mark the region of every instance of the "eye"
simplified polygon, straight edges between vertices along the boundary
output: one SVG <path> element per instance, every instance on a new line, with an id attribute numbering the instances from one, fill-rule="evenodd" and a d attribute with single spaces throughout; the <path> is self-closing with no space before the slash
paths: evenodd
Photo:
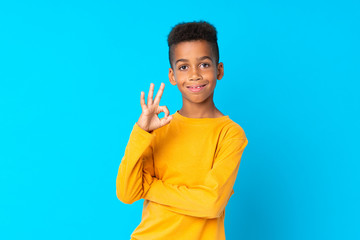
<path id="1" fill-rule="evenodd" d="M 187 68 L 187 66 L 185 65 L 180 66 L 178 69 L 181 70 L 186 70 Z"/>
<path id="2" fill-rule="evenodd" d="M 206 68 L 210 67 L 210 64 L 206 63 L 203 63 L 199 65 L 202 66 L 200 67 Z"/>

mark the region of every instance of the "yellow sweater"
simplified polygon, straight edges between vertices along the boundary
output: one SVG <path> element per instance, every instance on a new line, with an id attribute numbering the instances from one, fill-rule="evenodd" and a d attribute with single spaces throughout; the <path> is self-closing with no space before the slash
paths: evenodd
<path id="1" fill-rule="evenodd" d="M 233 193 L 233 189 L 240 163 L 241 156 L 248 141 L 242 128 L 227 116 L 216 118 L 190 118 L 183 116 L 176 112 L 169 124 L 155 130 L 151 133 L 145 131 L 135 124 L 132 131 L 122 160 L 119 167 L 116 182 L 116 195 L 122 202 L 130 204 L 142 198 L 144 199 L 141 223 L 137 227 L 131 235 L 131 240 L 221 240 L 225 239 L 224 221 L 226 204 Z"/>

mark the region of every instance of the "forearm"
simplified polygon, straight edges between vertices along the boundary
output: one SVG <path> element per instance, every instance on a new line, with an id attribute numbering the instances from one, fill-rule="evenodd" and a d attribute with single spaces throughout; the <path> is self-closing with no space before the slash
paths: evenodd
<path id="1" fill-rule="evenodd" d="M 213 167 L 203 179 L 200 184 L 194 186 L 178 185 L 172 184 L 160 179 L 154 178 L 149 190 L 144 196 L 144 198 L 166 206 L 171 211 L 196 217 L 209 218 L 216 218 L 221 216 L 229 199 L 233 192 L 233 188 L 239 167 L 242 154 L 247 143 L 247 139 L 232 139 L 233 143 L 227 142 L 230 146 L 224 149 L 217 159 Z"/>
<path id="2" fill-rule="evenodd" d="M 183 185 L 176 185 L 154 178 L 149 190 L 144 196 L 144 198 L 163 205 L 171 211 L 195 217 L 208 218 L 216 218 L 221 216 L 229 199 L 233 192 L 233 187 L 238 169 L 238 166 L 229 178 L 225 182 L 221 183 L 215 181 L 214 178 L 209 177 L 205 180 L 204 184 L 190 187 Z"/>
<path id="3" fill-rule="evenodd" d="M 169 184 L 163 181 L 156 178 L 153 178 L 152 184 L 148 192 L 145 194 L 144 198 L 155 202 L 163 205 L 171 211 L 178 213 L 195 217 L 208 218 L 215 218 L 219 216 L 218 210 L 222 207 L 218 205 L 220 202 L 219 196 L 216 189 L 212 189 L 208 187 L 204 186 L 197 186 L 190 188 L 186 186 L 182 185 L 177 185 Z"/>
<path id="4" fill-rule="evenodd" d="M 143 196 L 148 190 L 152 182 L 152 161 L 151 157 L 152 153 L 150 147 L 153 135 L 143 130 L 136 124 L 135 124 L 132 131 L 123 157 L 119 167 L 116 182 L 116 192 L 117 196 L 122 202 L 130 204 L 142 198 Z"/>

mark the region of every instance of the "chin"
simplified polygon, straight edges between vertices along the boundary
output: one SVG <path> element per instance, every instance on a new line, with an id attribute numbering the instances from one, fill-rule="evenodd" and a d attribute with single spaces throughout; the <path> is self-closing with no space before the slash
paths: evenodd
<path id="1" fill-rule="evenodd" d="M 188 101 L 192 103 L 199 104 L 206 102 L 207 102 L 208 99 L 191 99 L 187 98 L 187 102 Z"/>

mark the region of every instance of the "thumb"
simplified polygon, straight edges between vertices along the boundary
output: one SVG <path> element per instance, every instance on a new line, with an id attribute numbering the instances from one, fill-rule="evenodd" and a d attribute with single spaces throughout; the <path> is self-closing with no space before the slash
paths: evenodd
<path id="1" fill-rule="evenodd" d="M 166 124 L 170 123 L 170 121 L 174 118 L 172 117 L 174 116 L 170 115 L 166 117 L 165 117 L 160 120 L 162 126 L 166 125 Z"/>

